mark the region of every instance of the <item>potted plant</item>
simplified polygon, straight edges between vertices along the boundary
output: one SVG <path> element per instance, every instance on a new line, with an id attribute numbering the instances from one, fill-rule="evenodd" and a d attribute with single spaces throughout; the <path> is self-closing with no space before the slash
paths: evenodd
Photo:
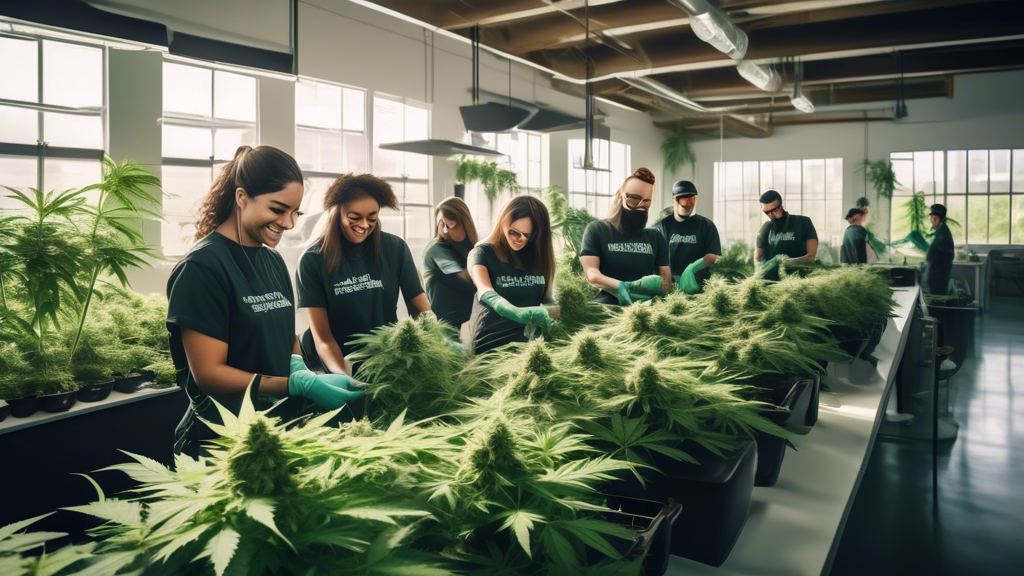
<path id="1" fill-rule="evenodd" d="M 664 175 L 675 174 L 681 167 L 690 166 L 691 173 L 695 173 L 696 156 L 690 144 L 688 136 L 681 121 L 673 126 L 673 133 L 664 140 L 661 145 L 661 150 L 663 158 Z M 666 183 L 671 180 L 665 178 Z"/>
<path id="2" fill-rule="evenodd" d="M 0 343 L 0 401 L 5 401 L 6 411 L 15 417 L 26 417 L 38 411 L 38 402 L 35 392 L 27 390 L 25 385 L 24 376 L 30 372 L 31 368 L 21 352 L 15 344 L 7 342 L 8 343 Z"/>

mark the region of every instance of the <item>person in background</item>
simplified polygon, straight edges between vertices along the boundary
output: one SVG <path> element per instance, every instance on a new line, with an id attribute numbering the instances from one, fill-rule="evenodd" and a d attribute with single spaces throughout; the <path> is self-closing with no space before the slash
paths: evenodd
<path id="1" fill-rule="evenodd" d="M 780 193 L 769 189 L 760 198 L 761 210 L 769 219 L 762 227 L 757 237 L 754 259 L 758 267 L 777 256 L 784 256 L 796 262 L 814 263 L 817 253 L 818 241 L 815 229 L 811 219 L 805 216 L 791 214 L 785 211 Z M 765 279 L 778 280 L 778 270 L 768 270 L 764 275 Z"/>
<path id="2" fill-rule="evenodd" d="M 457 329 L 470 318 L 476 288 L 467 269 L 467 256 L 478 240 L 477 231 L 468 207 L 461 198 L 451 197 L 442 201 L 435 210 L 436 236 L 426 246 L 423 255 L 423 273 L 427 296 L 432 310 L 438 318 L 449 323 Z"/>
<path id="3" fill-rule="evenodd" d="M 943 204 L 932 204 L 929 217 L 932 227 L 935 231 L 933 239 L 927 251 L 922 273 L 922 287 L 926 293 L 938 295 L 948 294 L 955 249 L 953 238 L 946 222 L 947 210 Z"/>
<path id="4" fill-rule="evenodd" d="M 849 225 L 845 231 L 842 246 L 840 252 L 840 262 L 847 264 L 859 264 L 872 263 L 878 260 L 877 254 L 868 241 L 868 232 L 863 225 L 866 216 L 860 208 L 852 208 L 847 212 L 846 219 Z"/>
<path id="5" fill-rule="evenodd" d="M 346 174 L 335 180 L 324 194 L 324 210 L 328 212 L 328 222 L 319 239 L 301 256 L 296 273 L 298 306 L 307 310 L 310 327 L 302 337 L 303 348 L 312 364 L 317 361 L 331 374 L 352 374 L 354 370 L 345 359 L 354 349 L 350 341 L 356 335 L 368 333 L 377 328 L 397 321 L 397 304 L 400 290 L 411 314 L 431 310 L 409 248 L 403 239 L 382 230 L 379 220 L 381 208 L 398 209 L 398 201 L 389 183 L 371 174 Z"/>
<path id="6" fill-rule="evenodd" d="M 700 291 L 702 285 L 710 275 L 704 269 L 713 265 L 721 254 L 721 246 L 719 234 L 716 225 L 709 219 L 695 213 L 698 196 L 698 191 L 692 182 L 683 180 L 675 182 L 673 189 L 674 208 L 672 213 L 661 219 L 655 227 L 662 232 L 668 244 L 670 266 L 674 280 L 678 281 L 680 290 L 692 294 Z"/>
<path id="7" fill-rule="evenodd" d="M 511 199 L 500 212 L 491 234 L 470 252 L 468 259 L 470 274 L 477 289 L 470 320 L 470 328 L 472 351 L 479 354 L 511 342 L 526 342 L 537 329 L 546 332 L 559 311 L 556 306 L 545 306 L 554 302 L 552 297 L 555 260 L 549 214 L 545 205 L 538 199 L 528 196 L 519 196 Z"/>
<path id="8" fill-rule="evenodd" d="M 268 408 L 273 402 L 264 397 L 302 396 L 313 401 L 322 409 L 333 410 L 362 395 L 362 391 L 352 390 L 347 375 L 314 375 L 303 363 L 295 333 L 294 293 L 283 258 L 274 250 L 284 233 L 294 227 L 303 195 L 303 176 L 293 157 L 271 146 L 240 147 L 232 160 L 224 166 L 199 210 L 195 245 L 173 268 L 167 285 L 169 345 L 179 384 L 189 397 L 189 406 L 175 433 L 175 453 L 199 456 L 202 442 L 217 437 L 203 422 L 221 423 L 215 401 L 237 415 L 248 387 L 258 410 Z"/>
<path id="9" fill-rule="evenodd" d="M 867 197 L 860 197 L 856 202 L 856 209 L 860 210 L 863 214 L 865 220 L 867 220 L 870 212 L 870 203 Z"/>
<path id="10" fill-rule="evenodd" d="M 672 285 L 672 274 L 669 262 L 667 241 L 660 231 L 646 227 L 654 189 L 655 175 L 642 166 L 626 179 L 615 194 L 610 214 L 606 219 L 590 222 L 584 232 L 580 261 L 590 284 L 601 289 L 593 300 L 603 304 L 629 305 L 636 300 L 645 300 L 670 292 Z"/>

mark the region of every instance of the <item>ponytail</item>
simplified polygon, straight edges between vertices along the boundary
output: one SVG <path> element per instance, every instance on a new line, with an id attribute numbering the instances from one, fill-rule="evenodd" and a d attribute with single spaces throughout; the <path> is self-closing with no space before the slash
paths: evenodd
<path id="1" fill-rule="evenodd" d="M 232 160 L 224 165 L 199 209 L 197 214 L 195 239 L 199 240 L 207 236 L 230 217 L 234 208 L 235 191 L 241 187 L 249 197 L 280 191 L 293 182 L 303 183 L 303 176 L 297 163 L 290 155 L 276 148 L 264 145 L 254 148 L 246 145 L 238 148 Z"/>

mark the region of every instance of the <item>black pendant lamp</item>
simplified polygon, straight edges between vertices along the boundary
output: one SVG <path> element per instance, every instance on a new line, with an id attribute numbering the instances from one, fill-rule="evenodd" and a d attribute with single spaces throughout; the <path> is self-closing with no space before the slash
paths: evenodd
<path id="1" fill-rule="evenodd" d="M 589 171 L 610 172 L 610 169 L 600 167 L 594 164 L 593 160 L 594 116 L 594 104 L 593 87 L 591 82 L 592 72 L 592 63 L 590 55 L 589 10 L 589 1 L 584 0 L 585 16 L 585 43 L 584 50 L 585 72 L 585 131 L 584 154 L 581 165 L 575 167 Z"/>
<path id="2" fill-rule="evenodd" d="M 460 110 L 466 130 L 472 132 L 503 132 L 513 129 L 529 117 L 532 111 L 505 104 L 493 102 L 480 103 L 479 74 L 480 52 L 480 32 L 479 25 L 475 25 L 471 28 L 472 56 L 472 66 L 473 70 L 472 85 L 473 104 L 468 106 L 461 106 Z"/>

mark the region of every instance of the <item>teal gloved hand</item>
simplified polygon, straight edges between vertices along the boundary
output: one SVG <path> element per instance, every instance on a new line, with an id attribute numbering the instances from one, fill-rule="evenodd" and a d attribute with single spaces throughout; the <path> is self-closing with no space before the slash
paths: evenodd
<path id="1" fill-rule="evenodd" d="M 680 277 L 679 282 L 679 290 L 689 294 L 694 294 L 700 291 L 700 286 L 696 278 L 696 274 L 707 267 L 703 257 L 689 264 Z"/>
<path id="2" fill-rule="evenodd" d="M 288 395 L 305 397 L 311 400 L 323 409 L 332 410 L 342 407 L 349 401 L 362 397 L 364 393 L 360 390 L 352 390 L 352 380 L 348 375 L 340 374 L 317 375 L 307 369 L 300 355 L 292 355 L 288 383 Z"/>
<path id="3" fill-rule="evenodd" d="M 658 275 L 648 275 L 630 283 L 630 294 L 633 300 L 647 300 L 662 295 L 662 278 Z"/>
<path id="4" fill-rule="evenodd" d="M 501 296 L 495 290 L 488 290 L 480 296 L 480 301 L 500 315 L 515 322 L 525 325 L 532 322 L 545 329 L 550 328 L 551 323 L 551 319 L 545 308 L 541 306 L 523 307 L 514 306 Z"/>
<path id="5" fill-rule="evenodd" d="M 627 281 L 620 281 L 616 295 L 617 296 L 619 305 L 627 306 L 632 304 L 632 298 L 630 292 L 631 282 Z"/>

